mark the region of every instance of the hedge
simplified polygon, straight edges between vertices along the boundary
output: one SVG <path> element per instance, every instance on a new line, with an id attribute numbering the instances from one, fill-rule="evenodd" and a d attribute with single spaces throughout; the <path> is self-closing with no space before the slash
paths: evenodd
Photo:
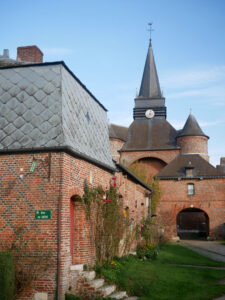
<path id="1" fill-rule="evenodd" d="M 14 293 L 15 277 L 15 273 L 12 254 L 9 252 L 0 252 L 0 299 L 3 300 L 10 300 L 14 299 Z"/>

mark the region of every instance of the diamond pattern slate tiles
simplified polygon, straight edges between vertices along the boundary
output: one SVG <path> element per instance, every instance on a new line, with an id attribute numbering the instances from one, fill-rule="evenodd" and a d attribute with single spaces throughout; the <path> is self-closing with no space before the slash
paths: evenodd
<path id="1" fill-rule="evenodd" d="M 49 147 L 70 146 L 77 152 L 85 155 L 109 166 L 114 167 L 112 160 L 109 143 L 107 118 L 105 110 L 97 103 L 85 89 L 66 69 L 61 63 L 53 65 L 22 66 L 18 68 L 0 69 L 0 149 L 9 150 L 30 148 Z"/>
<path id="2" fill-rule="evenodd" d="M 62 146 L 61 121 L 58 117 L 58 121 L 53 124 L 47 121 L 55 116 L 55 112 L 59 114 L 61 105 L 60 90 L 61 79 L 60 74 L 57 70 L 61 66 L 44 66 L 37 67 L 4 69 L 0 70 L 0 113 L 1 117 L 0 122 L 0 149 L 34 148 L 47 145 L 51 139 L 52 146 Z M 56 112 L 55 107 L 49 108 L 54 102 L 58 103 Z M 48 80 L 46 73 L 51 75 Z"/>

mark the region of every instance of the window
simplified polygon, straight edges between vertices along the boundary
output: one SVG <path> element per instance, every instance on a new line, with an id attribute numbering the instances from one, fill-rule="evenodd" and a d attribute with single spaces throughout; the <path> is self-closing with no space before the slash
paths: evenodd
<path id="1" fill-rule="evenodd" d="M 195 193 L 194 184 L 190 183 L 188 183 L 187 186 L 187 194 L 190 195 L 194 195 Z"/>
<path id="2" fill-rule="evenodd" d="M 147 195 L 145 201 L 146 199 L 146 207 L 150 206 L 149 205 L 149 197 Z"/>

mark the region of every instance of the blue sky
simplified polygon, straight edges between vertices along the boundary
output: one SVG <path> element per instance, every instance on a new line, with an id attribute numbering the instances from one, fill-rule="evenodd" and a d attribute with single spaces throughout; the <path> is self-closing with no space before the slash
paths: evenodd
<path id="1" fill-rule="evenodd" d="M 109 110 L 108 115 L 110 122 L 128 126 L 132 121 L 132 114 L 136 89 L 139 89 L 149 41 L 148 22 L 153 21 L 152 44 L 161 87 L 166 98 L 167 112 L 167 119 L 175 128 L 180 129 L 188 117 L 191 108 L 200 125 L 205 133 L 210 136 L 209 145 L 210 162 L 215 165 L 219 163 L 219 158 L 225 154 L 225 0 L 92 0 L 19 0 L 2 0 L 0 24 L 1 33 L 0 54 L 5 49 L 9 49 L 11 58 L 16 58 L 16 50 L 17 46 L 36 45 L 44 52 L 44 61 L 63 60 L 74 73 L 103 104 Z"/>

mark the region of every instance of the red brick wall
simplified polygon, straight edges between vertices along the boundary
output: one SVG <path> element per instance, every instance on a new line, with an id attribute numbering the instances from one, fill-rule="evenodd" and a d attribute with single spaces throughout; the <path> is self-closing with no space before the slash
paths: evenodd
<path id="1" fill-rule="evenodd" d="M 34 154 L 16 154 L 14 155 L 1 155 L 0 160 L 1 187 L 0 190 L 1 197 L 0 210 L 0 244 L 3 249 L 13 241 L 16 237 L 17 229 L 21 225 L 25 230 L 25 235 L 30 244 L 38 239 L 39 246 L 44 246 L 46 251 L 50 250 L 52 253 L 52 262 L 51 267 L 47 274 L 42 276 L 41 280 L 37 280 L 31 289 L 30 289 L 23 295 L 23 299 L 31 299 L 31 295 L 36 291 L 43 291 L 44 284 L 44 291 L 49 293 L 50 299 L 53 298 L 54 292 L 56 288 L 57 256 L 58 202 L 60 195 L 59 161 L 60 159 L 59 154 Z M 51 210 L 51 220 L 35 220 L 35 210 Z M 37 159 L 37 166 L 33 174 L 29 172 L 32 162 L 34 158 Z"/>
<path id="2" fill-rule="evenodd" d="M 73 157 L 67 153 L 56 153 L 16 154 L 6 155 L 1 155 L 0 160 L 1 187 L 0 190 L 1 199 L 0 206 L 0 245 L 2 250 L 9 245 L 16 236 L 16 227 L 22 225 L 26 230 L 26 235 L 31 243 L 34 236 L 46 250 L 52 251 L 52 259 L 51 268 L 24 293 L 21 299 L 31 299 L 34 292 L 47 292 L 49 300 L 53 299 L 56 291 L 57 263 L 57 256 L 59 253 L 59 276 L 60 292 L 61 298 L 68 287 L 70 268 L 71 264 L 84 263 L 89 264 L 93 263 L 95 251 L 94 246 L 90 239 L 90 226 L 86 218 L 85 212 L 82 206 L 79 202 L 75 202 L 74 215 L 74 235 L 73 262 L 71 252 L 71 208 L 70 204 L 72 196 L 77 195 L 83 196 L 83 187 L 85 178 L 91 185 L 101 185 L 105 190 L 113 179 L 111 173 L 83 160 Z M 131 217 L 135 220 L 139 220 L 148 213 L 145 204 L 145 193 L 149 191 L 133 182 L 121 173 L 116 173 L 116 181 L 124 202 L 124 206 L 129 206 L 131 213 Z M 35 210 L 51 210 L 51 220 L 35 220 Z M 30 168 L 35 158 L 37 165 L 33 173 L 30 172 Z"/>
<path id="3" fill-rule="evenodd" d="M 34 235 L 45 247 L 46 251 L 51 250 L 53 254 L 53 261 L 51 269 L 46 277 L 36 281 L 32 288 L 28 292 L 24 294 L 23 299 L 29 299 L 34 292 L 48 292 L 50 300 L 54 297 L 56 286 L 57 262 L 58 240 L 58 231 L 61 236 L 60 243 L 60 279 L 62 292 L 67 288 L 69 268 L 71 264 L 70 243 L 70 199 L 72 195 L 77 194 L 82 195 L 83 191 L 83 183 L 86 178 L 89 181 L 91 175 L 93 184 L 100 184 L 105 188 L 109 183 L 112 176 L 109 172 L 103 170 L 89 163 L 73 157 L 64 153 L 41 153 L 37 154 L 24 154 L 2 155 L 0 161 L 1 182 L 0 227 L 0 244 L 4 249 L 15 237 L 16 231 L 16 227 L 21 225 L 25 227 L 27 236 L 31 240 Z M 34 214 L 37 209 L 44 210 L 51 210 L 52 215 L 51 220 L 35 220 Z M 29 172 L 34 157 L 37 161 L 37 167 L 33 173 Z M 91 246 L 88 240 L 84 240 L 84 247 L 86 252 Z M 76 255 L 79 255 L 79 249 L 77 249 Z M 88 257 L 87 251 L 84 257 Z M 60 224 L 57 222 L 60 217 Z"/>
<path id="4" fill-rule="evenodd" d="M 179 212 L 184 209 L 192 207 L 200 209 L 204 211 L 208 214 L 209 218 L 210 235 L 215 235 L 221 229 L 221 225 L 225 222 L 225 179 L 206 179 L 202 180 L 183 180 L 179 181 L 173 180 L 160 180 L 161 197 L 160 204 L 157 211 L 157 215 L 158 223 L 161 224 L 165 231 L 165 233 L 168 237 L 177 236 L 176 225 L 176 218 Z M 191 196 L 187 196 L 187 183 L 193 183 L 195 186 L 195 194 Z"/>
<path id="5" fill-rule="evenodd" d="M 129 210 L 130 216 L 133 220 L 133 224 L 139 223 L 142 219 L 146 217 L 148 212 L 148 208 L 146 205 L 146 194 L 150 193 L 151 192 L 138 184 L 136 184 L 130 180 L 125 176 L 121 173 L 120 173 L 118 174 L 117 175 L 117 181 L 119 185 L 119 191 L 123 197 L 123 204 L 124 208 L 129 207 Z"/>
<path id="6" fill-rule="evenodd" d="M 181 149 L 181 153 L 184 154 L 199 154 L 205 159 L 208 161 L 209 161 L 208 150 L 208 139 L 207 137 L 199 136 L 185 136 L 177 138 L 177 143 L 178 145 Z"/>

